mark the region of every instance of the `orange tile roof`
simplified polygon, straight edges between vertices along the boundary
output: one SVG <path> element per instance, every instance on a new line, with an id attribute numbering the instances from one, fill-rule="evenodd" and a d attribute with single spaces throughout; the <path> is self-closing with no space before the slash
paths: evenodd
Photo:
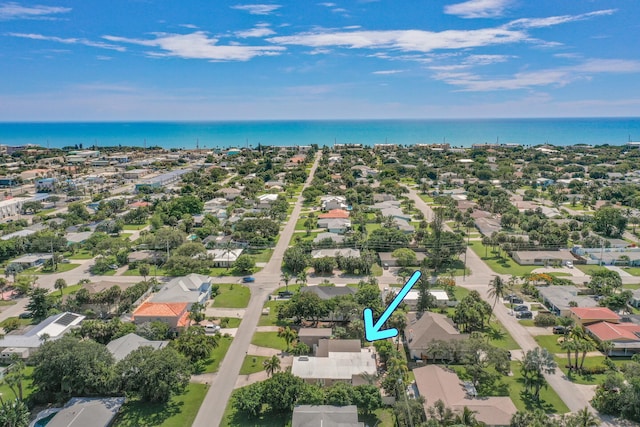
<path id="1" fill-rule="evenodd" d="M 136 309 L 133 314 L 134 319 L 137 316 L 174 317 L 181 316 L 187 309 L 189 303 L 159 303 L 145 302 Z"/>
<path id="2" fill-rule="evenodd" d="M 345 210 L 341 209 L 333 209 L 324 214 L 320 214 L 317 218 L 324 219 L 344 219 L 349 218 L 349 214 L 350 213 Z"/>
<path id="3" fill-rule="evenodd" d="M 640 341 L 640 337 L 635 334 L 640 333 L 640 326 L 633 324 L 614 324 L 607 322 L 601 322 L 585 327 L 601 341 L 609 341 L 613 340 L 617 341 L 621 340 L 630 341 Z"/>
<path id="4" fill-rule="evenodd" d="M 150 206 L 150 204 L 149 202 L 141 201 L 136 201 L 129 206 L 134 207 L 145 207 Z"/>
<path id="5" fill-rule="evenodd" d="M 185 327 L 189 325 L 189 312 L 185 312 L 180 318 L 177 323 L 177 326 L 180 327 Z"/>
<path id="6" fill-rule="evenodd" d="M 614 320 L 619 321 L 621 317 L 608 308 L 604 307 L 591 307 L 587 308 L 583 307 L 573 307 L 569 309 L 573 313 L 580 319 L 593 319 L 610 320 Z"/>

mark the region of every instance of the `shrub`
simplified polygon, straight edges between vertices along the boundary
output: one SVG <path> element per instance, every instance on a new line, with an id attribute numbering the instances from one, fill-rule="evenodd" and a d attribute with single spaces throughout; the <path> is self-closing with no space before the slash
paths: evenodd
<path id="1" fill-rule="evenodd" d="M 534 322 L 535 325 L 541 327 L 551 326 L 555 326 L 556 324 L 556 316 L 552 314 L 540 313 L 535 317 Z"/>
<path id="2" fill-rule="evenodd" d="M 596 365 L 598 366 L 584 367 L 583 366 L 582 373 L 585 374 L 591 374 L 589 375 L 601 374 L 605 373 L 607 371 L 607 367 L 603 365 Z"/>

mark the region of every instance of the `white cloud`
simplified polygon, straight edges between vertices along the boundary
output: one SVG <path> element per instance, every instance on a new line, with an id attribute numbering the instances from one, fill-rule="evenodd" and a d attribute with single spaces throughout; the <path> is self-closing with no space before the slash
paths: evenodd
<path id="1" fill-rule="evenodd" d="M 402 70 L 397 69 L 393 70 L 385 70 L 373 71 L 372 74 L 377 75 L 391 75 L 401 73 L 405 71 L 406 70 Z"/>
<path id="2" fill-rule="evenodd" d="M 337 5 L 336 3 L 328 2 L 321 2 L 323 3 L 318 3 L 319 6 L 322 6 L 330 8 L 332 7 L 336 7 Z"/>
<path id="3" fill-rule="evenodd" d="M 542 28 L 572 22 L 587 20 L 594 17 L 611 15 L 617 11 L 616 9 L 609 9 L 605 10 L 601 10 L 577 15 L 566 15 L 538 18 L 523 18 L 512 21 L 505 25 L 506 28 Z"/>
<path id="4" fill-rule="evenodd" d="M 269 4 L 249 4 L 245 5 L 241 5 L 231 6 L 231 8 L 244 11 L 254 15 L 268 15 L 281 7 L 281 5 Z"/>
<path id="5" fill-rule="evenodd" d="M 97 41 L 93 41 L 82 38 L 64 38 L 53 36 L 47 36 L 39 34 L 29 33 L 7 33 L 4 35 L 8 36 L 36 40 L 49 41 L 66 44 L 75 44 L 106 49 L 119 51 L 122 52 L 126 50 L 124 47 Z"/>
<path id="6" fill-rule="evenodd" d="M 515 90 L 546 86 L 562 87 L 579 80 L 589 80 L 596 74 L 640 73 L 640 61 L 628 60 L 592 59 L 578 65 L 522 72 L 517 73 L 511 77 L 501 78 L 484 78 L 479 75 L 467 72 L 444 72 L 436 73 L 434 77 L 451 85 L 460 87 L 462 91 L 479 91 Z"/>
<path id="7" fill-rule="evenodd" d="M 512 0 L 469 0 L 464 2 L 445 6 L 444 11 L 447 14 L 456 15 L 462 18 L 494 18 L 501 17 L 512 2 Z"/>
<path id="8" fill-rule="evenodd" d="M 160 48 L 163 52 L 148 52 L 149 56 L 164 57 L 178 57 L 188 59 L 205 59 L 215 61 L 246 61 L 258 56 L 269 56 L 278 55 L 286 49 L 280 46 L 256 46 L 234 45 L 217 45 L 218 39 L 208 37 L 205 32 L 200 31 L 189 34 L 154 33 L 155 39 L 137 39 L 113 36 L 104 36 L 105 39 L 114 42 L 129 43 L 143 46 Z"/>
<path id="9" fill-rule="evenodd" d="M 243 38 L 258 37 L 264 37 L 276 34 L 273 30 L 270 29 L 268 24 L 258 24 L 253 28 L 248 30 L 244 30 L 238 31 L 234 33 L 237 37 Z"/>
<path id="10" fill-rule="evenodd" d="M 29 6 L 23 6 L 14 2 L 0 3 L 0 20 L 23 19 L 54 19 L 48 15 L 52 15 L 71 12 L 72 8 L 39 5 Z"/>
<path id="11" fill-rule="evenodd" d="M 496 63 L 503 63 L 514 57 L 510 55 L 490 55 L 484 54 L 486 55 L 470 55 L 465 59 L 464 63 L 470 65 L 488 65 Z"/>
<path id="12" fill-rule="evenodd" d="M 429 52 L 440 49 L 460 49 L 520 42 L 525 40 L 529 37 L 524 32 L 500 28 L 490 28 L 477 30 L 448 30 L 440 32 L 433 32 L 417 30 L 365 31 L 313 33 L 305 33 L 297 35 L 274 37 L 267 40 L 277 44 L 292 45 L 300 45 L 312 47 L 335 47 L 381 49 L 389 49 L 403 51 Z"/>

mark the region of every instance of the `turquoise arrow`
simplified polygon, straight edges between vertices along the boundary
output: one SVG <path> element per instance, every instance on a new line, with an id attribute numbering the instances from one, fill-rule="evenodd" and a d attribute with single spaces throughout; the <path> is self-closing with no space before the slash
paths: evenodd
<path id="1" fill-rule="evenodd" d="M 373 320 L 373 313 L 371 308 L 365 308 L 363 312 L 365 335 L 366 340 L 371 342 L 373 341 L 386 339 L 394 337 L 398 335 L 398 330 L 394 328 L 383 330 L 379 330 L 389 318 L 405 297 L 421 276 L 421 271 L 415 271 L 402 288 L 374 325 Z"/>

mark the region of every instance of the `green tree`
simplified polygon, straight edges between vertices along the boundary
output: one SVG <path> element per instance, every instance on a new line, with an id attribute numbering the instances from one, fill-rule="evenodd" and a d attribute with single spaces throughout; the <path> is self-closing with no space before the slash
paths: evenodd
<path id="1" fill-rule="evenodd" d="M 351 386 L 346 384 L 342 382 L 337 382 L 332 385 L 327 391 L 326 396 L 326 401 L 328 405 L 341 406 L 346 406 L 352 404 L 352 391 Z"/>
<path id="2" fill-rule="evenodd" d="M 25 427 L 29 426 L 30 416 L 29 410 L 26 404 L 20 399 L 9 400 L 5 402 L 0 396 L 0 425 L 7 427 Z"/>
<path id="3" fill-rule="evenodd" d="M 569 416 L 567 421 L 567 427 L 596 427 L 601 424 L 600 419 L 586 407 Z"/>
<path id="4" fill-rule="evenodd" d="M 276 372 L 280 371 L 281 367 L 280 360 L 276 355 L 274 355 L 269 359 L 267 359 L 263 361 L 263 367 L 264 367 L 268 377 L 272 376 Z"/>
<path id="5" fill-rule="evenodd" d="M 357 385 L 352 388 L 352 396 L 351 400 L 352 404 L 356 405 L 359 411 L 363 412 L 365 415 L 369 415 L 374 411 L 382 407 L 382 401 L 379 389 L 374 385 Z"/>
<path id="6" fill-rule="evenodd" d="M 488 293 L 489 297 L 494 298 L 494 303 L 491 309 L 492 314 L 498 301 L 504 298 L 509 290 L 508 284 L 499 276 L 496 275 L 489 283 L 489 289 Z"/>
<path id="7" fill-rule="evenodd" d="M 625 230 L 628 221 L 621 209 L 608 206 L 604 206 L 597 210 L 593 216 L 594 220 L 593 229 L 594 231 L 602 234 L 607 237 L 620 237 Z"/>
<path id="8" fill-rule="evenodd" d="M 304 286 L 306 285 L 307 281 L 307 275 L 305 271 L 304 270 L 299 272 L 296 275 L 296 283 L 301 285 Z"/>
<path id="9" fill-rule="evenodd" d="M 189 310 L 189 319 L 197 324 L 198 324 L 204 320 L 205 320 L 206 316 L 204 311 L 205 307 L 203 304 L 197 303 L 193 303 Z"/>
<path id="10" fill-rule="evenodd" d="M 289 372 L 279 372 L 274 374 L 271 378 L 263 382 L 263 402 L 269 405 L 272 411 L 277 412 L 292 411 L 300 393 L 304 387 L 304 381 Z"/>
<path id="11" fill-rule="evenodd" d="M 35 366 L 32 375 L 33 385 L 40 397 L 49 401 L 60 400 L 76 395 L 100 395 L 109 394 L 114 391 L 113 364 L 113 357 L 104 345 L 90 340 L 81 341 L 74 337 L 67 335 L 57 340 L 44 342 L 32 356 L 30 361 Z"/>
<path id="12" fill-rule="evenodd" d="M 63 291 L 67 286 L 67 285 L 66 281 L 62 278 L 57 278 L 54 284 L 54 288 L 60 291 L 60 295 L 62 298 L 63 292 Z"/>
<path id="13" fill-rule="evenodd" d="M 412 250 L 407 248 L 398 248 L 392 252 L 392 256 L 397 260 L 397 264 L 402 267 L 407 267 L 416 265 L 417 263 L 416 253 Z"/>
<path id="14" fill-rule="evenodd" d="M 546 350 L 538 347 L 533 350 L 530 350 L 526 352 L 522 361 L 521 362 L 521 371 L 525 381 L 525 387 L 529 392 L 533 391 L 533 396 L 536 401 L 539 401 L 539 393 L 541 388 L 546 385 L 545 374 L 551 374 L 555 373 L 556 363 L 553 358 L 553 355 Z"/>
<path id="15" fill-rule="evenodd" d="M 256 265 L 255 261 L 251 256 L 247 255 L 242 255 L 237 258 L 234 264 L 234 271 L 240 274 L 248 274 L 252 273 Z"/>
<path id="16" fill-rule="evenodd" d="M 257 417 L 261 412 L 263 404 L 263 389 L 262 382 L 258 382 L 235 390 L 232 397 L 232 404 L 234 408 L 238 413 L 245 414 L 250 417 L 253 418 Z"/>
<path id="17" fill-rule="evenodd" d="M 34 288 L 29 295 L 30 298 L 26 308 L 33 316 L 36 321 L 46 318 L 49 312 L 53 308 L 53 304 L 51 300 L 48 296 L 48 291 L 44 288 Z"/>
<path id="18" fill-rule="evenodd" d="M 390 327 L 398 330 L 397 347 L 399 351 L 400 341 L 401 336 L 404 340 L 404 331 L 407 326 L 407 318 L 405 313 L 401 311 L 395 311 L 391 316 L 388 321 Z"/>
<path id="19" fill-rule="evenodd" d="M 147 280 L 146 278 L 150 273 L 150 268 L 149 264 L 145 263 L 142 263 L 138 265 L 138 271 L 140 275 L 142 275 L 145 281 Z"/>
<path id="20" fill-rule="evenodd" d="M 291 343 L 295 341 L 297 339 L 297 335 L 296 331 L 287 326 L 283 328 L 279 328 L 278 333 L 278 337 L 282 338 L 285 340 L 286 346 L 286 351 L 289 351 Z"/>
<path id="21" fill-rule="evenodd" d="M 156 350 L 151 347 L 145 346 L 133 351 L 117 364 L 115 370 L 119 382 L 120 390 L 138 397 L 144 402 L 167 402 L 173 395 L 182 393 L 189 384 L 191 370 L 189 361 L 177 351 L 170 347 Z"/>
<path id="22" fill-rule="evenodd" d="M 171 346 L 192 362 L 196 362 L 208 358 L 213 350 L 219 345 L 219 339 L 218 335 L 207 335 L 203 327 L 196 326 L 192 326 L 183 331 L 178 337 L 178 338 L 171 342 Z"/>
<path id="23" fill-rule="evenodd" d="M 288 291 L 288 285 L 291 279 L 292 278 L 290 273 L 285 271 L 286 272 L 282 272 L 281 276 L 281 280 L 285 283 L 286 290 Z"/>
<path id="24" fill-rule="evenodd" d="M 293 274 L 297 274 L 304 270 L 307 266 L 307 257 L 303 249 L 297 246 L 293 246 L 285 250 L 283 261 L 284 268 L 286 268 L 289 272 Z"/>

